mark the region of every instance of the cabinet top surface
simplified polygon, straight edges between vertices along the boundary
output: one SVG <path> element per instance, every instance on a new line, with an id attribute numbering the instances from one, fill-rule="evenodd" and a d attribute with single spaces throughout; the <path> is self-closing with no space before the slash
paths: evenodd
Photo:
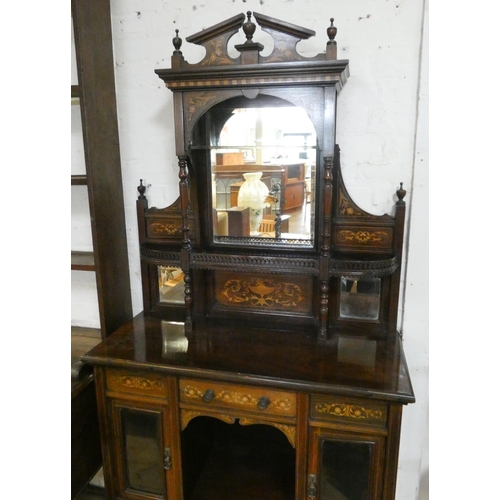
<path id="1" fill-rule="evenodd" d="M 350 396 L 368 397 L 403 403 L 413 403 L 415 399 L 401 342 L 397 334 L 388 340 L 343 336 L 339 335 L 321 343 L 316 340 L 315 336 L 293 332 L 248 328 L 241 326 L 196 326 L 188 338 L 184 336 L 182 324 L 163 321 L 153 317 L 145 316 L 141 313 L 81 358 L 89 364 L 118 368 L 149 370 L 161 373 L 269 386 Z"/>

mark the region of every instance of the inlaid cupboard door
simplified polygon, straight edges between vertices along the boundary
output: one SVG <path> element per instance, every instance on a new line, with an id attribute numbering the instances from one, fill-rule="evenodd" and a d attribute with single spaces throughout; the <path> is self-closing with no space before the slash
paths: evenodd
<path id="1" fill-rule="evenodd" d="M 310 430 L 310 450 L 307 483 L 307 500 L 380 500 L 382 489 L 383 465 L 385 438 L 381 436 L 352 432 L 338 431 L 316 427 Z"/>
<path id="2" fill-rule="evenodd" d="M 166 500 L 178 498 L 179 493 L 177 488 L 181 464 L 175 463 L 173 450 L 175 441 L 169 416 L 168 408 L 160 405 L 126 401 L 115 399 L 110 401 L 110 408 L 113 424 L 115 484 L 119 498 L 133 500 L 156 499 Z"/>

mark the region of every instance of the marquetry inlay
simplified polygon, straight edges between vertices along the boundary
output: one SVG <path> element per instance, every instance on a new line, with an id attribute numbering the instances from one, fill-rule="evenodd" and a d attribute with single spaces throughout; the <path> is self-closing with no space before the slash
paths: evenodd
<path id="1" fill-rule="evenodd" d="M 382 231 L 375 231 L 373 232 L 365 230 L 361 230 L 356 232 L 349 230 L 342 230 L 338 232 L 338 240 L 341 242 L 356 242 L 361 244 L 376 243 L 386 243 L 389 241 L 389 237 L 387 233 Z"/>
<path id="2" fill-rule="evenodd" d="M 304 299 L 301 288 L 296 284 L 278 281 L 272 278 L 266 279 L 252 277 L 246 280 L 237 279 L 229 280 L 225 283 L 221 294 L 226 297 L 229 302 L 235 304 L 246 304 L 254 306 L 269 307 L 279 306 L 284 307 L 294 307 Z"/>
<path id="3" fill-rule="evenodd" d="M 264 84 L 307 83 L 333 82 L 338 81 L 338 76 L 325 74 L 325 75 L 301 75 L 278 77 L 240 77 L 202 80 L 176 81 L 167 82 L 167 86 L 170 88 L 186 87 L 190 88 L 218 86 L 219 87 L 223 86 Z"/>
<path id="4" fill-rule="evenodd" d="M 213 400 L 225 403 L 234 404 L 243 406 L 256 407 L 260 399 L 251 394 L 234 390 L 219 390 L 215 392 Z M 273 408 L 287 412 L 292 408 L 292 402 L 287 398 L 279 398 L 271 399 L 268 408 Z M 184 387 L 183 394 L 188 398 L 198 400 L 202 398 L 205 392 L 193 386 L 189 386 Z"/>
<path id="5" fill-rule="evenodd" d="M 142 376 L 130 375 L 117 371 L 109 371 L 107 374 L 107 388 L 112 391 L 130 393 L 134 394 L 161 397 L 164 402 L 168 403 L 168 386 L 162 378 L 146 377 Z"/>
<path id="6" fill-rule="evenodd" d="M 182 234 L 182 230 L 179 224 L 171 223 L 153 222 L 149 224 L 149 233 L 152 235 L 165 235 L 163 234 L 171 235 Z"/>
<path id="7" fill-rule="evenodd" d="M 236 417 L 220 414 L 211 414 L 209 415 L 205 412 L 197 411 L 193 410 L 181 409 L 181 430 L 184 430 L 192 419 L 196 417 L 203 416 L 208 416 L 216 418 L 229 424 L 234 424 L 236 420 Z"/>
<path id="8" fill-rule="evenodd" d="M 260 424 L 263 425 L 269 425 L 274 427 L 283 433 L 294 448 L 296 447 L 296 429 L 294 425 L 282 424 L 275 422 L 254 419 L 245 417 L 239 418 L 225 414 L 213 413 L 213 414 L 205 412 L 185 409 L 181 409 L 181 430 L 184 430 L 192 419 L 202 416 L 207 417 L 216 418 L 228 424 L 233 424 L 237 421 L 243 426 Z"/>
<path id="9" fill-rule="evenodd" d="M 186 97 L 187 101 L 186 103 L 187 117 L 188 122 L 191 122 L 195 116 L 198 116 L 199 110 L 207 108 L 209 103 L 213 103 L 218 98 L 218 94 L 211 91 L 205 92 L 197 92 L 191 95 L 191 93 Z"/>
<path id="10" fill-rule="evenodd" d="M 205 59 L 201 61 L 200 65 L 227 65 L 234 64 L 234 60 L 229 57 L 226 52 L 226 48 L 227 40 L 225 37 L 220 37 L 209 41 L 206 44 L 207 54 L 209 54 Z"/>
<path id="11" fill-rule="evenodd" d="M 145 378 L 139 377 L 126 376 L 117 377 L 121 383 L 124 387 L 131 388 L 129 387 L 138 388 L 145 390 L 162 389 L 164 386 L 163 382 L 158 380 L 150 380 Z"/>
<path id="12" fill-rule="evenodd" d="M 316 412 L 320 414 L 325 413 L 337 417 L 342 417 L 357 420 L 385 420 L 385 412 L 376 408 L 370 408 L 357 405 L 341 403 L 317 403 L 314 408 Z"/>
<path id="13" fill-rule="evenodd" d="M 281 431 L 285 435 L 294 449 L 296 446 L 296 427 L 292 425 L 282 424 L 275 422 L 264 421 L 260 421 L 255 419 L 245 418 L 240 418 L 238 422 L 242 425 L 252 425 L 259 424 L 270 425 L 276 428 Z"/>
<path id="14" fill-rule="evenodd" d="M 339 194 L 339 215 L 344 216 L 362 216 L 363 214 L 361 211 L 354 207 L 352 203 L 348 200 L 341 191 Z"/>

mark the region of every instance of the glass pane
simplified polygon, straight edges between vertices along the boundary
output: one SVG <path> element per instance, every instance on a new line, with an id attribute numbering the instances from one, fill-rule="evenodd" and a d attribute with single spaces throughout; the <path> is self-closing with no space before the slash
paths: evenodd
<path id="1" fill-rule="evenodd" d="M 161 303 L 179 304 L 184 305 L 184 273 L 180 268 L 168 266 L 158 266 L 159 292 L 159 299 Z"/>
<path id="2" fill-rule="evenodd" d="M 359 279 L 347 277 L 341 277 L 340 318 L 377 320 L 379 317 L 381 278 L 371 278 Z"/>
<path id="3" fill-rule="evenodd" d="M 323 440 L 321 444 L 320 496 L 319 500 L 368 500 L 371 443 Z"/>
<path id="4" fill-rule="evenodd" d="M 163 458 L 161 428 L 161 414 L 121 408 L 121 416 L 124 444 L 124 455 L 127 486 L 132 489 L 161 495 L 165 495 L 165 479 L 163 465 Z"/>
<path id="5" fill-rule="evenodd" d="M 278 238 L 309 241 L 313 238 L 314 222 L 314 186 L 316 163 L 316 136 L 313 124 L 304 109 L 291 106 L 273 108 L 232 108 L 231 116 L 220 130 L 216 145 L 211 150 L 212 176 L 212 206 L 214 210 L 214 237 L 225 237 Z"/>

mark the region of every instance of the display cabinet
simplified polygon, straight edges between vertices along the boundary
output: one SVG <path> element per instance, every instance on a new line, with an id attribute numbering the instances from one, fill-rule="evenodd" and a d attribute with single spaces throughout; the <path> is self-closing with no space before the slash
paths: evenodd
<path id="1" fill-rule="evenodd" d="M 333 19 L 326 23 L 326 51 L 314 57 L 304 57 L 295 50 L 298 42 L 316 34 L 311 30 L 249 11 L 186 38 L 206 48 L 204 59 L 192 65 L 182 57 L 182 40 L 176 32 L 171 68 L 155 71 L 173 93 L 176 154 L 179 159 L 179 198 L 167 208 L 149 207 L 145 185 L 139 181 L 137 207 L 144 304 L 144 311 L 84 356 L 84 361 L 95 366 L 107 498 L 190 500 L 220 498 L 310 500 L 387 500 L 395 497 L 402 406 L 415 401 L 397 322 L 405 207 L 403 186 L 396 183 L 394 213 L 376 217 L 359 208 L 348 193 L 342 179 L 339 147 L 335 142 L 337 98 L 350 73 L 348 60 L 338 60 Z M 253 39 L 257 24 L 272 37 L 274 46 L 268 56 L 262 56 L 263 45 Z M 235 46 L 239 57 L 228 55 L 228 40 L 241 29 L 247 40 Z"/>

